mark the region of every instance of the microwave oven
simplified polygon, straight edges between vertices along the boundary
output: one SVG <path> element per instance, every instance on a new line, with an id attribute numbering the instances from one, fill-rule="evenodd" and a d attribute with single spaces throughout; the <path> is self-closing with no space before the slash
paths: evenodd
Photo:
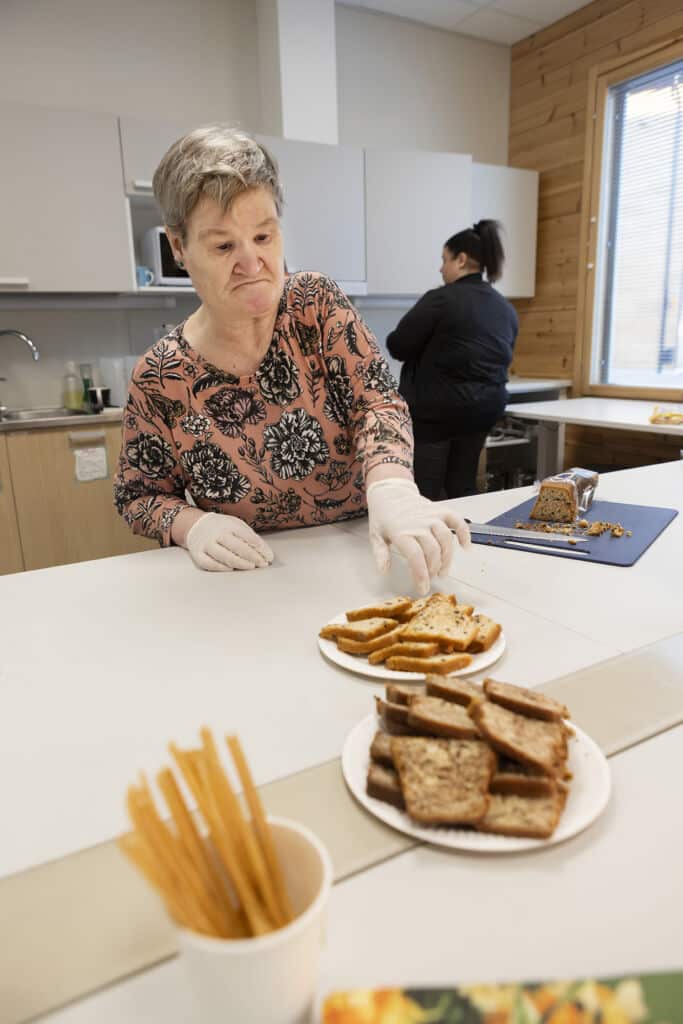
<path id="1" fill-rule="evenodd" d="M 143 262 L 152 271 L 155 285 L 181 287 L 192 287 L 192 283 L 186 270 L 182 269 L 177 265 L 164 228 L 160 226 L 156 226 L 145 232 L 142 242 Z"/>

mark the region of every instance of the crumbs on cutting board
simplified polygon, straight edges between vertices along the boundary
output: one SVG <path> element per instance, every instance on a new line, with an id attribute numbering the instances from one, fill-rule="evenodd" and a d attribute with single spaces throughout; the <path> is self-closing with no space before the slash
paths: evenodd
<path id="1" fill-rule="evenodd" d="M 591 522 L 585 519 L 581 519 L 576 524 L 542 523 L 517 521 L 514 525 L 515 529 L 556 534 L 566 535 L 570 544 L 576 544 L 575 536 L 600 536 L 609 531 L 613 537 L 619 538 L 624 536 L 632 537 L 632 530 L 626 530 L 622 524 L 603 521 L 597 521 Z"/>

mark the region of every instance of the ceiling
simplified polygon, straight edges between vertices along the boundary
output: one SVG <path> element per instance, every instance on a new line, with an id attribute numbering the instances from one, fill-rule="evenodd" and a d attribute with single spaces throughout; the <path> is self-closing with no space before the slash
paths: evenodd
<path id="1" fill-rule="evenodd" d="M 510 45 L 557 21 L 578 9 L 587 5 L 592 0 L 336 0 L 346 6 L 361 8 L 395 16 L 497 43 Z"/>

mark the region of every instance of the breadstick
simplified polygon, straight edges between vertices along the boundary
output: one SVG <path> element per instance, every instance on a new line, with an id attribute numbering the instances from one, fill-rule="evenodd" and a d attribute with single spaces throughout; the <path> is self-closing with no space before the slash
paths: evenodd
<path id="1" fill-rule="evenodd" d="M 158 858 L 166 867 L 174 879 L 175 887 L 183 893 L 183 899 L 196 923 L 196 930 L 215 936 L 220 935 L 222 927 L 221 918 L 207 895 L 196 867 L 177 839 L 170 831 L 158 815 L 146 782 L 145 787 L 137 790 L 130 786 L 128 807 L 131 820 Z"/>
<path id="2" fill-rule="evenodd" d="M 287 893 L 281 868 L 261 801 L 255 786 L 244 754 L 237 736 L 227 736 L 226 741 L 236 767 L 252 817 L 255 831 L 260 843 L 273 884 L 277 901 L 284 923 L 290 922 L 295 916 Z"/>
<path id="3" fill-rule="evenodd" d="M 207 892 L 221 917 L 223 937 L 242 937 L 245 933 L 224 883 L 208 853 L 183 799 L 181 792 L 170 769 L 164 769 L 156 776 L 159 788 L 166 801 L 177 827 L 179 836 L 193 861 L 196 865 Z"/>
<path id="4" fill-rule="evenodd" d="M 237 837 L 237 846 L 242 858 L 242 865 L 255 887 L 260 893 L 268 913 L 275 926 L 279 926 L 285 923 L 284 915 L 280 908 L 273 883 L 269 875 L 266 861 L 255 839 L 249 823 L 244 819 L 239 802 L 222 767 L 215 742 L 208 728 L 203 727 L 200 733 L 219 812 L 226 828 Z"/>
<path id="5" fill-rule="evenodd" d="M 156 890 L 164 903 L 170 916 L 179 924 L 188 928 L 192 927 L 190 919 L 176 892 L 170 888 L 170 885 L 160 868 L 158 863 L 138 832 L 132 832 L 119 837 L 117 842 L 120 848 L 125 855 Z"/>
<path id="6" fill-rule="evenodd" d="M 202 812 L 210 827 L 212 838 L 228 872 L 242 905 L 251 929 L 254 935 L 265 934 L 273 930 L 273 926 L 251 885 L 249 879 L 243 870 L 223 823 L 212 783 L 209 761 L 205 758 L 198 761 L 200 781 L 200 791 L 202 795 Z"/>

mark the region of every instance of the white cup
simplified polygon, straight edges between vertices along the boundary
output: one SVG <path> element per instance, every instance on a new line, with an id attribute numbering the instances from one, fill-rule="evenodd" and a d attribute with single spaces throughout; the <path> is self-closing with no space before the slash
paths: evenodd
<path id="1" fill-rule="evenodd" d="M 319 959 L 324 937 L 326 911 L 333 875 L 331 856 L 315 835 L 304 826 L 284 818 L 268 817 L 274 842 L 282 867 L 285 883 L 296 917 L 289 925 L 263 936 L 238 940 L 210 938 L 180 927 L 177 931 L 181 956 L 201 1014 L 196 1017 L 204 1024 L 305 1024 L 310 1020 L 316 990 Z"/>

